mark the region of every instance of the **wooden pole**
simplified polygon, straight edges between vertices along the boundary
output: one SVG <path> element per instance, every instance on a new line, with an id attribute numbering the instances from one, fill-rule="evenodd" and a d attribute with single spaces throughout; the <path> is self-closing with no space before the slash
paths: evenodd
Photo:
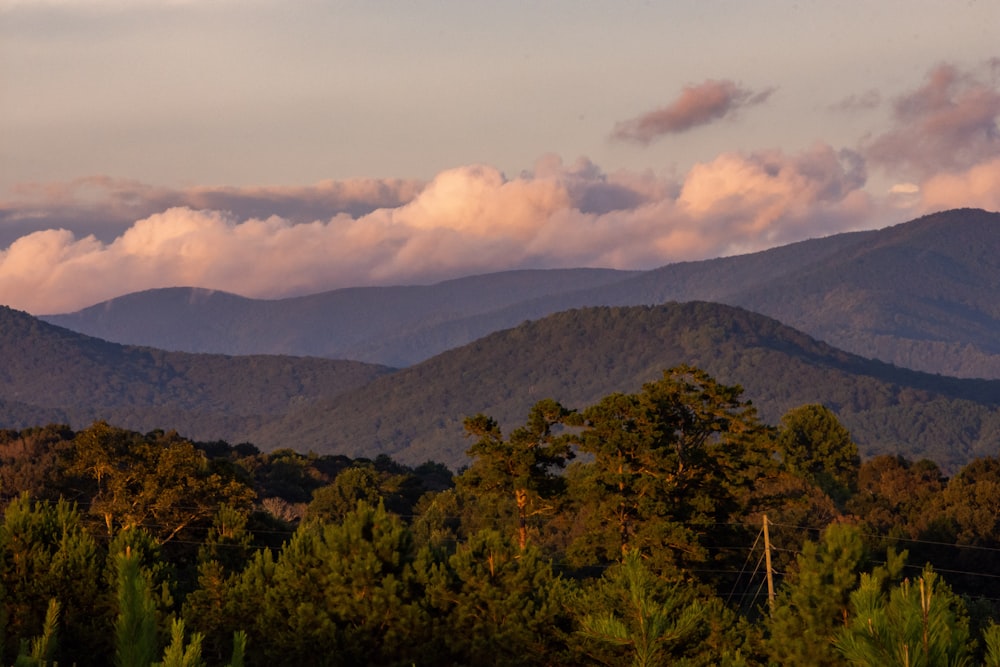
<path id="1" fill-rule="evenodd" d="M 774 600 L 775 596 L 774 591 L 770 543 L 768 526 L 769 526 L 767 515 L 763 514 L 763 529 L 765 556 L 766 574 L 768 590 L 768 599 L 769 607 L 773 612 Z"/>

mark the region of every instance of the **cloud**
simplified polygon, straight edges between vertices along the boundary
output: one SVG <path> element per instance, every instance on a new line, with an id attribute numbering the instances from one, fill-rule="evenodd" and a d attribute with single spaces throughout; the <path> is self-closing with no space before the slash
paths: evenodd
<path id="1" fill-rule="evenodd" d="M 646 145 L 663 135 L 681 133 L 702 125 L 730 116 L 742 108 L 763 103 L 774 91 L 774 87 L 757 92 L 744 88 L 729 80 L 708 80 L 700 84 L 687 86 L 677 98 L 667 106 L 648 112 L 637 117 L 617 124 L 611 138 L 624 141 L 631 141 Z"/>
<path id="2" fill-rule="evenodd" d="M 116 179 L 106 176 L 93 176 L 60 183 L 26 183 L 15 186 L 8 201 L 0 201 L 0 247 L 35 230 L 54 228 L 67 229 L 81 235 L 92 234 L 103 241 L 111 241 L 127 229 L 137 220 L 174 207 L 228 211 L 238 219 L 263 218 L 275 215 L 293 222 L 307 222 L 346 213 L 356 218 L 379 208 L 393 208 L 413 199 L 425 185 L 422 181 L 398 179 L 366 179 L 328 180 L 305 186 L 162 188 L 132 180 Z"/>
<path id="3" fill-rule="evenodd" d="M 893 128 L 869 140 L 862 150 L 869 163 L 884 169 L 895 177 L 921 180 L 942 172 L 962 172 L 981 162 L 1000 156 L 1000 130 L 996 124 L 1000 115 L 1000 92 L 995 81 L 986 82 L 949 64 L 942 64 L 931 70 L 922 86 L 895 99 L 893 103 Z"/>
<path id="4" fill-rule="evenodd" d="M 979 163 L 962 172 L 937 174 L 924 181 L 921 188 L 922 205 L 925 212 L 960 207 L 975 207 L 996 211 L 1000 210 L 1000 156 L 991 160 Z"/>
<path id="5" fill-rule="evenodd" d="M 443 171 L 408 199 L 392 186 L 387 190 L 401 202 L 355 214 L 345 210 L 311 220 L 294 220 L 284 215 L 248 216 L 228 211 L 178 205 L 138 219 L 109 241 L 58 229 L 39 230 L 22 236 L 0 252 L 0 302 L 38 314 L 72 311 L 130 291 L 169 286 L 189 285 L 266 298 L 318 292 L 346 286 L 431 282 L 463 275 L 515 268 L 598 266 L 621 268 L 650 268 L 674 261 L 705 258 L 766 248 L 776 243 L 865 226 L 873 214 L 873 204 L 862 189 L 865 171 L 855 155 L 819 144 L 797 155 L 773 151 L 725 154 L 695 167 L 680 180 L 644 172 L 606 172 L 585 158 L 566 164 L 558 156 L 542 156 L 533 169 L 510 179 L 489 165 L 470 165 Z M 266 202 L 280 201 L 284 188 L 260 188 Z M 383 189 L 370 183 L 361 190 L 369 202 Z M 145 191 L 142 203 L 155 198 L 143 189 L 125 185 L 113 192 Z M 228 194 L 214 188 L 210 193 L 232 204 Z M 314 187 L 304 189 L 305 196 L 322 199 Z M 240 189 L 237 202 L 245 202 L 251 189 Z M 67 191 L 56 186 L 51 192 L 57 197 Z M 301 210 L 285 203 L 286 211 Z"/>

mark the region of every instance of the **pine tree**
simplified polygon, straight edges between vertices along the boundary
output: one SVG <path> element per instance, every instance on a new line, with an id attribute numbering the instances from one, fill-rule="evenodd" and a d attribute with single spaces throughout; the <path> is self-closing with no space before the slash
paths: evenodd
<path id="1" fill-rule="evenodd" d="M 861 666 L 896 667 L 959 667 L 970 663 L 971 649 L 968 620 L 962 600 L 927 566 L 916 581 L 905 580 L 887 594 L 877 577 L 863 574 L 859 588 L 851 594 L 852 613 L 849 624 L 838 632 L 835 647 L 849 664 Z"/>
<path id="2" fill-rule="evenodd" d="M 583 650 L 605 664 L 628 664 L 639 667 L 667 664 L 677 651 L 696 634 L 704 613 L 702 607 L 689 591 L 679 584 L 671 585 L 655 577 L 645 566 L 638 552 L 632 551 L 627 554 L 621 563 L 610 568 L 603 578 L 582 593 L 576 604 L 581 613 L 578 632 L 584 641 Z"/>
<path id="3" fill-rule="evenodd" d="M 149 667 L 156 657 L 157 651 L 157 634 L 156 611 L 149 581 L 141 570 L 139 556 L 130 550 L 126 550 L 118 556 L 118 586 L 117 590 L 118 616 L 115 625 L 115 663 L 117 667 Z"/>
<path id="4" fill-rule="evenodd" d="M 820 543 L 806 542 L 796 562 L 797 568 L 792 578 L 780 591 L 767 622 L 769 634 L 768 646 L 771 657 L 779 664 L 809 664 L 819 667 L 841 665 L 842 657 L 834 650 L 833 641 L 838 629 L 849 621 L 851 596 L 867 560 L 861 534 L 858 528 L 844 524 L 832 524 L 824 532 Z M 876 569 L 873 581 L 883 582 L 897 576 L 904 560 L 890 551 L 885 568 Z"/>
<path id="5" fill-rule="evenodd" d="M 471 536 L 466 543 L 459 545 L 446 562 L 428 567 L 427 595 L 440 625 L 436 630 L 441 651 L 433 657 L 439 663 L 478 665 L 517 665 L 552 664 L 560 659 L 562 644 L 561 633 L 568 631 L 570 620 L 565 609 L 568 585 L 553 572 L 552 563 L 530 544 L 522 549 L 512 536 L 504 536 L 496 531 L 483 531 Z"/>

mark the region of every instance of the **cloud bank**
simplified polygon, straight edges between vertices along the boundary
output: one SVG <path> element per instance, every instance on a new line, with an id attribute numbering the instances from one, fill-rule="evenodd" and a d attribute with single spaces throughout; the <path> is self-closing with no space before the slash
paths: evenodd
<path id="1" fill-rule="evenodd" d="M 773 87 L 757 92 L 742 87 L 730 80 L 708 80 L 700 84 L 687 86 L 677 98 L 667 106 L 650 111 L 632 119 L 617 123 L 611 138 L 647 145 L 663 135 L 681 133 L 732 115 L 742 108 L 763 103 L 774 91 Z"/>
<path id="2" fill-rule="evenodd" d="M 607 173 L 585 158 L 567 165 L 554 155 L 540 159 L 533 170 L 510 179 L 486 164 L 445 170 L 405 202 L 355 215 L 345 211 L 310 221 L 295 221 L 284 215 L 248 216 L 212 208 L 174 207 L 139 219 L 109 242 L 63 229 L 46 229 L 23 235 L 0 253 L 0 302 L 39 314 L 71 311 L 124 293 L 161 286 L 191 285 L 259 297 L 277 297 L 356 285 L 428 282 L 461 275 L 523 267 L 593 266 L 635 268 L 759 249 L 790 239 L 849 228 L 870 214 L 870 201 L 860 189 L 864 178 L 849 157 L 820 144 L 803 153 L 788 155 L 778 151 L 723 155 L 690 171 L 681 181 L 635 172 Z M 110 210 L 122 205 L 121 196 L 107 199 Z M 281 204 L 283 190 L 267 190 Z M 364 191 L 382 193 L 378 186 Z"/>
<path id="3" fill-rule="evenodd" d="M 633 269 L 754 251 L 806 238 L 894 224 L 933 210 L 966 206 L 1000 210 L 1000 141 L 997 137 L 1000 91 L 982 78 L 948 65 L 934 69 L 919 87 L 892 102 L 890 125 L 850 150 L 819 142 L 795 153 L 772 149 L 723 153 L 675 177 L 647 171 L 607 171 L 585 157 L 569 163 L 554 154 L 541 157 L 531 169 L 510 178 L 490 165 L 469 165 L 443 171 L 427 182 L 392 179 L 333 181 L 300 187 L 164 189 L 132 181 L 95 177 L 65 183 L 21 185 L 0 206 L 0 258 L 0 303 L 38 314 L 69 312 L 131 291 L 170 286 L 195 286 L 268 299 L 360 285 L 427 283 L 463 275 L 518 268 L 601 267 Z M 673 103 L 673 118 L 658 127 L 685 128 L 716 116 L 754 99 L 749 91 L 731 95 L 720 106 Z M 886 170 L 896 184 L 888 192 L 873 194 L 865 187 L 870 169 Z"/>

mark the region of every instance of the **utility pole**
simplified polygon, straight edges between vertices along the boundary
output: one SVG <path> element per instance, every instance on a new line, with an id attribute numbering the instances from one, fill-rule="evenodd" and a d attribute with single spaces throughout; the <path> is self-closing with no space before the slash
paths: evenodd
<path id="1" fill-rule="evenodd" d="M 775 596 L 774 591 L 771 555 L 771 550 L 769 536 L 769 523 L 766 513 L 763 516 L 763 531 L 765 555 L 766 577 L 767 581 L 769 609 L 773 611 L 774 601 Z"/>

